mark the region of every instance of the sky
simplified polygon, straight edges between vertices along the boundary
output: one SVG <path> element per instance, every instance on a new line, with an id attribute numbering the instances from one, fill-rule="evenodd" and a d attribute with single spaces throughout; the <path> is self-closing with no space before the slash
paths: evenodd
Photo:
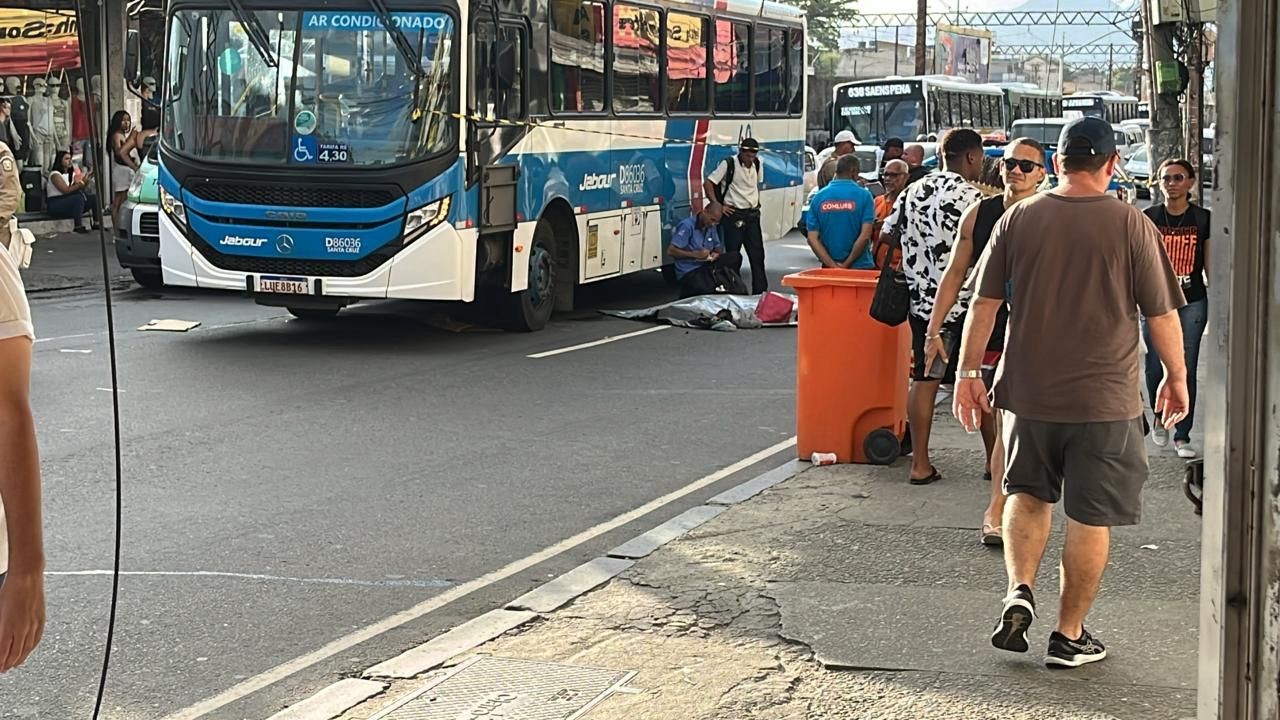
<path id="1" fill-rule="evenodd" d="M 1128 45 L 1132 44 L 1131 40 L 1116 28 L 1107 26 L 1038 26 L 1025 28 L 1005 27 L 990 28 L 995 35 L 995 45 L 1056 44 L 1087 44 L 1095 42 Z M 958 0 L 962 12 L 1047 11 L 1129 10 L 1137 7 L 1137 0 Z M 911 4 L 898 0 L 854 0 L 856 9 L 865 14 L 900 13 Z M 842 45 L 850 45 L 856 40 L 877 37 L 882 40 L 893 40 L 896 32 L 891 28 L 880 28 L 876 34 L 870 31 L 845 32 Z M 955 11 L 956 0 L 930 0 L 931 12 Z M 902 28 L 896 36 L 906 45 L 914 41 L 914 28 Z"/>

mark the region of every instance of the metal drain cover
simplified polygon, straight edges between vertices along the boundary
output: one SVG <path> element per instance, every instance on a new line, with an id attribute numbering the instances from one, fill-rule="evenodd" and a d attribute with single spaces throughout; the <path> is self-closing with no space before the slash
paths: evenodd
<path id="1" fill-rule="evenodd" d="M 622 686 L 637 674 L 633 672 L 477 655 L 442 676 L 431 680 L 421 689 L 376 715 L 369 720 L 457 720 L 479 718 L 506 718 L 510 720 L 570 720 L 578 718 L 613 693 L 626 690 Z"/>

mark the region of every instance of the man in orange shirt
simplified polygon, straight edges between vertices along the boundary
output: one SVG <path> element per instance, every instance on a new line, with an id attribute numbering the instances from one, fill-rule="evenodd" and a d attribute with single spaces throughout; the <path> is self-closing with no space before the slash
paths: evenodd
<path id="1" fill-rule="evenodd" d="M 894 205 L 900 195 L 906 187 L 910 169 L 906 162 L 899 159 L 889 160 L 880 176 L 885 188 L 886 193 L 876 198 L 874 203 L 875 219 L 872 236 L 874 240 L 874 253 L 877 268 L 882 266 L 887 243 L 882 242 L 883 224 L 885 220 L 891 212 Z"/>

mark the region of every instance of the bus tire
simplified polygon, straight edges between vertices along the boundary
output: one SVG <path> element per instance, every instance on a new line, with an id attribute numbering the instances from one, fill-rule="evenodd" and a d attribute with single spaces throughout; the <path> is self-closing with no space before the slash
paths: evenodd
<path id="1" fill-rule="evenodd" d="M 296 307 L 287 307 L 288 312 L 298 319 L 304 321 L 327 321 L 336 318 L 339 312 L 339 308 L 318 308 Z"/>
<path id="2" fill-rule="evenodd" d="M 556 253 L 556 240 L 552 225 L 544 218 L 536 225 L 529 255 L 529 268 L 528 285 L 525 290 L 506 294 L 502 315 L 503 325 L 506 329 L 521 332 L 534 332 L 542 330 L 548 323 L 555 309 L 559 269 Z"/>

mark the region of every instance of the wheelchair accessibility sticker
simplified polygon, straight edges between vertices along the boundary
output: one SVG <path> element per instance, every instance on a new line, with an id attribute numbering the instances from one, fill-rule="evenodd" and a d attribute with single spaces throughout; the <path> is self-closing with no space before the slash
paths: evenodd
<path id="1" fill-rule="evenodd" d="M 349 146 L 343 142 L 322 141 L 317 139 L 314 135 L 294 135 L 292 141 L 291 158 L 294 163 L 301 164 L 346 164 L 351 162 L 351 152 Z"/>
<path id="2" fill-rule="evenodd" d="M 292 158 L 293 162 L 301 164 L 313 164 L 317 162 L 318 156 L 318 143 L 316 138 L 311 135 L 295 135 L 292 152 Z"/>

